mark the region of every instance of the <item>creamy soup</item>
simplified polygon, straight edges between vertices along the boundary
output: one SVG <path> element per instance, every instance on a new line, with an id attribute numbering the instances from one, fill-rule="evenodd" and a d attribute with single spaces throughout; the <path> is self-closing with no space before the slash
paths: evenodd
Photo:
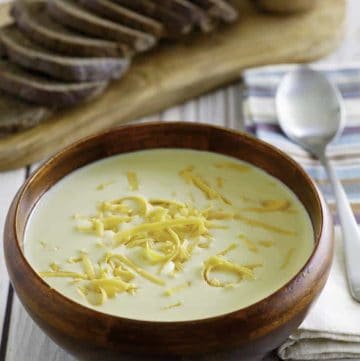
<path id="1" fill-rule="evenodd" d="M 270 295 L 293 277 L 305 263 L 313 249 L 314 235 L 309 216 L 297 197 L 281 182 L 252 165 L 214 153 L 174 149 L 158 149 L 131 153 L 111 157 L 86 166 L 65 177 L 42 197 L 32 213 L 25 232 L 25 255 L 32 266 L 51 287 L 78 303 L 105 313 L 134 319 L 166 321 L 200 319 L 223 314 L 246 307 Z"/>

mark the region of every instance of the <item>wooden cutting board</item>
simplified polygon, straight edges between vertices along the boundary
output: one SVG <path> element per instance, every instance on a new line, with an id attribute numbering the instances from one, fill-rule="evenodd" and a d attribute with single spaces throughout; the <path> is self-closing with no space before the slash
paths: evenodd
<path id="1" fill-rule="evenodd" d="M 312 61 L 323 56 L 335 48 L 342 36 L 345 14 L 346 0 L 319 0 L 316 8 L 309 13 L 286 16 L 279 16 L 260 14 L 253 6 L 250 0 L 236 0 L 240 11 L 240 21 L 235 25 L 223 28 L 215 34 L 207 35 L 195 35 L 185 43 L 174 45 L 163 45 L 161 48 L 137 58 L 129 73 L 121 80 L 113 82 L 104 95 L 98 99 L 71 110 L 60 112 L 49 121 L 27 131 L 0 139 L 0 170 L 12 169 L 38 161 L 80 138 L 106 128 L 150 114 L 184 101 L 239 78 L 242 69 L 265 64 Z M 8 21 L 8 5 L 1 5 L 0 10 L 0 24 Z"/>

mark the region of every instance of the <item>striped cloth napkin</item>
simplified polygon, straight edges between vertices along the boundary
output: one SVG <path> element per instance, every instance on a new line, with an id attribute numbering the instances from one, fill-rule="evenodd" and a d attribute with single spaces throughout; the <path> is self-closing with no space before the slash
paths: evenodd
<path id="1" fill-rule="evenodd" d="M 278 356 L 284 360 L 360 360 L 360 304 L 353 301 L 348 292 L 344 263 L 344 257 L 340 230 L 337 225 L 335 256 L 329 279 L 322 294 L 299 329 L 278 349 Z M 276 115 L 274 98 L 278 83 L 286 72 L 294 69 L 297 65 L 285 65 L 258 68 L 245 71 L 243 75 L 246 88 L 246 96 L 244 106 L 246 129 L 257 137 L 276 146 L 284 151 L 300 163 L 319 185 L 331 208 L 335 212 L 334 199 L 329 182 L 323 167 L 305 151 L 285 137 L 279 127 Z M 312 67 L 324 72 L 339 88 L 344 98 L 347 116 L 347 125 L 343 134 L 336 142 L 329 147 L 328 154 L 336 167 L 337 173 L 345 188 L 358 220 L 360 221 L 360 64 L 356 66 L 349 66 L 341 68 L 329 67 Z"/>

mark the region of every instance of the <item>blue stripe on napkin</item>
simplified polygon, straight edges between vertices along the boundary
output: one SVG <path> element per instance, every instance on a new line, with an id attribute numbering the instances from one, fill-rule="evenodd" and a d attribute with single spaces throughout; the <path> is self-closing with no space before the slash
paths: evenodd
<path id="1" fill-rule="evenodd" d="M 285 137 L 280 128 L 276 117 L 275 102 L 275 96 L 277 87 L 284 74 L 294 69 L 297 65 L 286 65 L 284 66 L 273 66 L 253 69 L 245 71 L 243 75 L 245 84 L 246 93 L 244 109 L 245 113 L 246 129 L 255 136 L 278 147 L 291 156 L 304 167 L 307 172 L 315 179 L 330 205 L 334 204 L 333 194 L 325 172 L 321 164 L 301 148 Z M 338 87 L 343 97 L 347 116 L 347 124 L 341 137 L 328 147 L 328 155 L 335 165 L 339 177 L 351 202 L 357 218 L 360 223 L 360 68 L 354 66 L 338 68 L 328 67 L 316 67 L 316 69 L 324 72 Z"/>

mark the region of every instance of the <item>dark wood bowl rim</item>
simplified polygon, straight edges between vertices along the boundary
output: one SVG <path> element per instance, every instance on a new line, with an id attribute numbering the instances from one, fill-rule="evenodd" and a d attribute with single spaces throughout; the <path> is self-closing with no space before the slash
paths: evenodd
<path id="1" fill-rule="evenodd" d="M 284 285 L 266 297 L 244 308 L 216 316 L 199 319 L 179 321 L 153 321 L 134 319 L 108 314 L 85 306 L 72 300 L 47 284 L 44 279 L 40 277 L 24 255 L 23 250 L 20 244 L 16 226 L 19 216 L 19 206 L 30 184 L 36 179 L 38 174 L 45 168 L 51 166 L 52 163 L 74 148 L 78 147 L 101 137 L 106 137 L 112 133 L 131 128 L 142 128 L 164 126 L 164 122 L 150 122 L 142 124 L 131 124 L 114 128 L 83 138 L 59 151 L 37 169 L 26 181 L 20 189 L 18 194 L 15 199 L 15 216 L 12 225 L 17 248 L 21 257 L 25 264 L 28 272 L 31 272 L 34 277 L 41 281 L 42 285 L 57 296 L 63 303 L 68 303 L 74 307 L 86 312 L 91 316 L 106 318 L 112 321 L 123 320 L 137 325 L 146 324 L 152 324 L 160 327 L 165 324 L 174 326 L 187 324 L 194 325 L 211 322 L 216 322 L 231 317 L 236 317 L 240 315 L 254 310 L 264 303 L 268 303 L 272 299 L 279 294 L 284 292 L 300 275 L 309 265 L 317 252 L 323 234 L 325 202 L 316 184 L 299 164 L 279 149 L 251 135 L 219 126 L 197 123 L 193 123 L 174 121 L 167 124 L 170 127 L 178 125 L 187 126 L 191 128 L 213 129 L 232 134 L 252 142 L 260 144 L 264 147 L 283 158 L 299 171 L 313 191 L 316 196 L 316 201 L 320 206 L 320 231 L 318 235 L 314 240 L 315 243 L 313 251 L 301 269 Z M 134 152 L 131 151 L 117 154 L 124 154 Z M 91 164 L 90 162 L 83 166 Z M 106 157 L 100 158 L 105 159 Z"/>

